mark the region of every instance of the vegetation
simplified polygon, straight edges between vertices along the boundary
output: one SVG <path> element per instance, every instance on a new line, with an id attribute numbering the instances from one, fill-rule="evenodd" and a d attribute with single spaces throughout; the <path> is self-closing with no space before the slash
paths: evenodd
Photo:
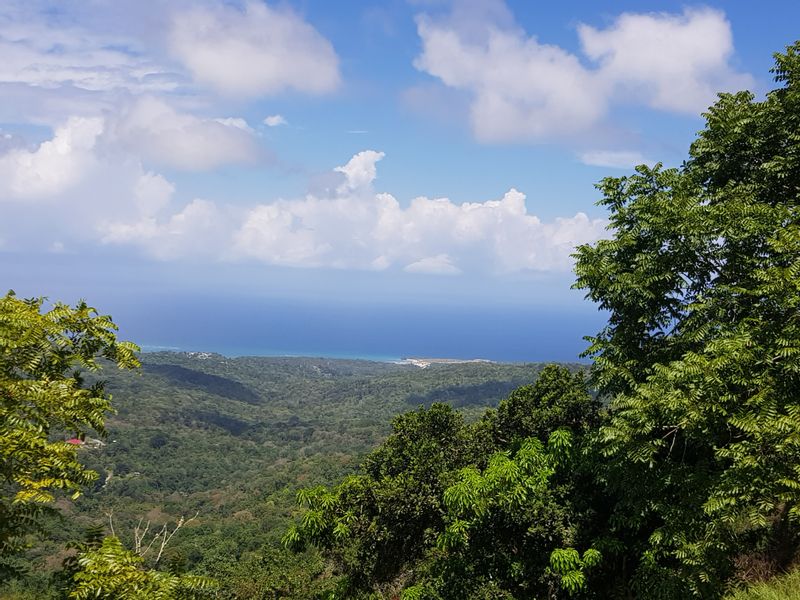
<path id="1" fill-rule="evenodd" d="M 138 554 L 126 549 L 117 537 L 112 535 L 88 543 L 82 544 L 76 557 L 71 563 L 74 569 L 67 569 L 74 587 L 69 597 L 76 600 L 104 599 L 115 600 L 144 600 L 154 598 L 181 600 L 191 600 L 203 597 L 211 597 L 216 587 L 216 583 L 207 578 L 190 575 L 157 571 L 143 568 L 144 558 Z"/>
<path id="2" fill-rule="evenodd" d="M 86 443 L 86 435 L 89 430 L 105 436 L 105 415 L 111 408 L 110 399 L 101 380 L 86 385 L 82 370 L 98 371 L 100 358 L 112 362 L 122 369 L 139 367 L 134 344 L 116 341 L 114 322 L 82 302 L 74 308 L 59 303 L 43 313 L 43 299 L 20 300 L 11 292 L 0 300 L 0 487 L 0 571 L 6 576 L 21 572 L 19 555 L 33 532 L 47 532 L 44 507 L 54 502 L 58 491 L 67 491 L 73 500 L 78 498 L 83 488 L 97 479 L 97 474 L 78 460 L 78 448 Z M 61 591 L 75 599 L 98 598 L 131 599 L 157 598 L 181 600 L 200 597 L 201 592 L 213 586 L 210 580 L 189 576 L 179 576 L 143 568 L 143 558 L 124 548 L 116 537 L 109 536 L 81 546 L 66 574 L 62 573 L 63 584 Z"/>
<path id="3" fill-rule="evenodd" d="M 325 564 L 313 549 L 299 556 L 285 550 L 279 541 L 290 523 L 296 489 L 304 485 L 332 484 L 355 470 L 364 456 L 387 436 L 390 418 L 414 406 L 429 405 L 435 399 L 445 399 L 471 422 L 488 406 L 496 405 L 508 391 L 535 379 L 541 365 L 506 365 L 487 363 L 432 365 L 425 370 L 410 365 L 306 358 L 230 358 L 208 353 L 141 353 L 141 369 L 131 371 L 106 368 L 102 373 L 105 390 L 113 392 L 115 413 L 106 417 L 104 445 L 89 435 L 77 451 L 78 460 L 99 475 L 77 500 L 56 499 L 57 514 L 45 515 L 46 534 L 18 561 L 29 568 L 28 574 L 0 591 L 0 598 L 16 587 L 31 594 L 22 598 L 55 598 L 64 559 L 72 555 L 64 549 L 84 537 L 84 530 L 103 524 L 110 535 L 109 513 L 112 517 L 116 534 L 126 549 L 136 549 L 134 531 L 139 521 L 143 530 L 149 520 L 152 532 L 199 512 L 169 543 L 157 568 L 213 576 L 221 585 L 220 594 L 248 598 L 279 595 L 308 599 L 324 588 Z M 142 564 L 155 569 L 155 552 L 149 553 Z M 96 382 L 88 373 L 86 383 Z"/>
<path id="4" fill-rule="evenodd" d="M 746 589 L 737 591 L 726 598 L 726 600 L 796 600 L 800 594 L 800 569 L 789 574 L 777 577 L 768 582 L 760 582 L 751 586 Z"/>
<path id="5" fill-rule="evenodd" d="M 82 441 L 88 429 L 104 433 L 104 416 L 111 406 L 101 381 L 85 388 L 81 369 L 98 370 L 98 356 L 114 362 L 121 368 L 132 368 L 138 365 L 132 344 L 115 342 L 115 327 L 110 318 L 99 315 L 84 303 L 72 308 L 58 303 L 46 313 L 41 312 L 43 300 L 19 300 L 11 292 L 0 300 L 0 478 L 0 574 L 15 570 L 14 557 L 24 544 L 27 535 L 41 526 L 42 506 L 54 502 L 57 489 L 71 492 L 73 499 L 98 476 L 77 460 L 77 443 Z"/>
<path id="6" fill-rule="evenodd" d="M 675 590 L 672 594 L 715 596 L 734 572 L 744 548 L 763 550 L 778 570 L 787 567 L 797 549 L 800 490 L 800 278 L 800 135 L 800 47 L 799 43 L 776 57 L 775 76 L 782 86 L 757 103 L 751 93 L 723 94 L 706 116 L 707 122 L 682 169 L 638 168 L 635 176 L 604 180 L 600 186 L 610 213 L 613 238 L 577 251 L 578 286 L 610 313 L 608 326 L 593 339 L 588 354 L 595 359 L 595 382 L 601 394 L 614 400 L 598 434 L 597 451 L 605 457 L 603 479 L 615 507 L 609 522 L 627 551 L 614 557 L 636 566 L 629 578 L 633 588 Z"/>
<path id="7" fill-rule="evenodd" d="M 475 423 L 466 423 L 452 408 L 440 404 L 395 418 L 391 436 L 363 462 L 361 473 L 350 476 L 332 490 L 320 487 L 299 491 L 297 500 L 307 508 L 302 517 L 286 535 L 285 542 L 296 549 L 310 543 L 323 550 L 340 576 L 337 583 L 338 597 L 391 597 L 402 592 L 407 598 L 480 598 L 545 597 L 561 585 L 577 591 L 584 577 L 582 570 L 597 563 L 597 551 L 587 548 L 576 560 L 566 546 L 574 542 L 587 508 L 581 498 L 580 458 L 592 424 L 597 420 L 599 405 L 586 390 L 585 376 L 552 364 L 543 370 L 534 384 L 522 387 Z M 553 415 L 569 415 L 574 433 L 547 418 Z M 542 416 L 541 420 L 529 421 L 530 414 Z M 573 479 L 562 476 L 575 470 Z"/>

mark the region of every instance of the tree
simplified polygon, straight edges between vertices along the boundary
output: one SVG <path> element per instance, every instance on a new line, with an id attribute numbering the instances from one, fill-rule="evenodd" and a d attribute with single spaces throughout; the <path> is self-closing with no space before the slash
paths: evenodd
<path id="1" fill-rule="evenodd" d="M 97 537 L 80 546 L 79 552 L 73 562 L 73 568 L 69 598 L 73 600 L 149 600 L 153 599 L 166 600 L 196 600 L 212 596 L 217 586 L 212 580 L 200 576 L 185 574 L 180 575 L 147 569 L 143 566 L 144 558 L 137 553 L 126 549 L 115 535 L 102 538 Z"/>
<path id="2" fill-rule="evenodd" d="M 80 441 L 92 430 L 104 435 L 104 416 L 111 410 L 110 397 L 99 380 L 86 386 L 82 371 L 98 372 L 104 359 L 126 370 L 139 365 L 135 353 L 138 349 L 134 344 L 116 341 L 116 326 L 108 316 L 102 316 L 82 301 L 74 307 L 58 303 L 43 312 L 44 299 L 22 300 L 10 292 L 0 299 L 0 491 L 0 570 L 12 568 L 12 556 L 24 546 L 25 537 L 37 529 L 41 512 L 59 490 L 78 496 L 82 488 L 98 477 L 78 460 Z"/>
<path id="3" fill-rule="evenodd" d="M 586 579 L 584 570 L 596 565 L 599 554 L 587 545 L 574 561 L 575 547 L 583 543 L 578 531 L 585 517 L 583 475 L 580 463 L 586 434 L 598 418 L 597 405 L 588 392 L 584 375 L 551 364 L 543 369 L 534 384 L 520 388 L 502 401 L 497 412 L 489 411 L 479 422 L 468 425 L 450 406 L 438 404 L 396 417 L 390 437 L 363 462 L 361 474 L 350 476 L 332 490 L 321 487 L 299 491 L 297 500 L 307 509 L 285 538 L 289 546 L 300 547 L 309 542 L 319 548 L 343 576 L 340 588 L 345 597 L 371 596 L 439 599 L 556 597 L 583 589 Z M 561 425 L 576 427 L 576 436 Z"/>
<path id="4" fill-rule="evenodd" d="M 559 429 L 551 434 L 546 444 L 536 438 L 524 439 L 516 452 L 500 451 L 491 456 L 484 470 L 469 466 L 460 472 L 458 481 L 445 491 L 446 528 L 437 538 L 437 552 L 428 571 L 428 580 L 421 587 L 436 590 L 436 597 L 444 599 L 473 598 L 557 598 L 562 587 L 569 594 L 585 588 L 584 567 L 593 567 L 599 562 L 600 554 L 593 547 L 584 551 L 584 558 L 571 546 L 578 543 L 577 535 L 582 515 L 574 509 L 572 486 L 557 483 L 558 473 L 571 470 L 575 462 L 573 436 L 567 429 Z"/>
<path id="5" fill-rule="evenodd" d="M 298 492 L 298 502 L 308 509 L 285 536 L 285 543 L 298 549 L 309 542 L 325 551 L 339 572 L 343 573 L 342 589 L 348 598 L 373 589 L 402 589 L 410 571 L 436 543 L 435 532 L 443 529 L 443 493 L 448 486 L 455 482 L 460 469 L 475 460 L 473 439 L 461 415 L 445 404 L 434 404 L 428 409 L 423 408 L 394 418 L 392 435 L 366 459 L 362 466 L 362 473 L 348 477 L 341 484 L 330 490 L 322 486 Z"/>
<path id="6" fill-rule="evenodd" d="M 751 93 L 723 94 L 706 115 L 706 126 L 691 147 L 689 160 L 679 169 L 638 167 L 634 176 L 603 179 L 601 204 L 609 208 L 612 238 L 577 249 L 577 286 L 610 315 L 608 325 L 592 339 L 587 354 L 595 360 L 594 383 L 611 402 L 609 415 L 598 436 L 598 449 L 607 459 L 608 468 L 600 475 L 617 507 L 611 526 L 627 542 L 625 554 L 637 567 L 627 576 L 630 587 L 659 591 L 663 597 L 684 597 L 691 592 L 706 597 L 719 596 L 738 556 L 757 548 L 771 557 L 777 570 L 787 564 L 798 545 L 797 523 L 800 516 L 800 88 L 800 42 L 776 56 L 775 76 L 781 86 L 757 102 Z"/>
<path id="7" fill-rule="evenodd" d="M 588 392 L 585 371 L 572 372 L 566 367 L 553 364 L 544 367 L 533 384 L 519 387 L 500 403 L 497 413 L 495 434 L 500 444 L 507 444 L 515 440 L 522 440 L 529 437 L 535 437 L 545 443 L 556 429 L 567 427 L 576 433 L 583 433 L 590 430 L 597 425 L 599 404 Z"/>

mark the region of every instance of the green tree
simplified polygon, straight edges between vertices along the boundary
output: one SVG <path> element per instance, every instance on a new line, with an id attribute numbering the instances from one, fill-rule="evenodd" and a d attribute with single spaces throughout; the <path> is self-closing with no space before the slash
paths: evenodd
<path id="1" fill-rule="evenodd" d="M 533 384 L 522 386 L 513 391 L 498 407 L 495 426 L 498 443 L 504 444 L 534 436 L 545 443 L 555 430 L 566 427 L 575 433 L 582 433 L 590 430 L 598 424 L 599 403 L 591 396 L 587 389 L 585 371 L 581 370 L 573 373 L 567 367 L 551 364 L 542 370 Z"/>
<path id="2" fill-rule="evenodd" d="M 636 565 L 627 585 L 664 597 L 681 598 L 691 593 L 714 598 L 721 593 L 738 554 L 757 549 L 767 553 L 781 569 L 798 547 L 797 524 L 800 512 L 800 210 L 800 43 L 777 55 L 774 71 L 780 86 L 758 102 L 751 93 L 723 94 L 706 115 L 706 126 L 690 149 L 690 159 L 679 169 L 638 167 L 634 176 L 603 179 L 601 204 L 609 208 L 612 238 L 581 247 L 576 254 L 577 286 L 609 313 L 608 325 L 592 339 L 588 355 L 595 359 L 594 380 L 601 393 L 612 399 L 609 416 L 600 432 L 598 449 L 609 459 L 601 476 L 616 507 L 610 523 L 626 545 L 628 562 Z"/>
<path id="3" fill-rule="evenodd" d="M 11 568 L 13 555 L 23 546 L 27 535 L 37 529 L 43 508 L 54 500 L 57 491 L 62 490 L 77 498 L 83 488 L 98 476 L 78 460 L 78 443 L 68 443 L 67 438 L 82 440 L 87 432 L 94 431 L 104 435 L 104 415 L 111 410 L 110 399 L 101 381 L 86 386 L 81 371 L 98 371 L 103 358 L 124 369 L 137 368 L 136 346 L 127 342 L 118 342 L 115 335 L 116 327 L 109 316 L 102 316 L 83 302 L 73 307 L 57 303 L 45 312 L 43 299 L 20 300 L 10 291 L 0 302 L 0 570 Z"/>
<path id="4" fill-rule="evenodd" d="M 460 472 L 459 480 L 443 494 L 447 510 L 446 527 L 437 540 L 438 552 L 429 571 L 432 581 L 426 586 L 436 588 L 438 597 L 445 599 L 477 598 L 557 598 L 562 587 L 565 594 L 578 592 L 585 587 L 586 576 L 583 570 L 599 563 L 599 553 L 593 549 L 586 549 L 583 560 L 572 546 L 580 542 L 577 538 L 582 516 L 572 501 L 573 486 L 558 483 L 558 472 L 569 472 L 574 466 L 576 457 L 573 435 L 564 428 L 551 433 L 546 445 L 537 438 L 523 440 L 516 452 L 505 451 L 494 453 L 483 470 L 470 466 Z"/>
<path id="5" fill-rule="evenodd" d="M 598 554 L 587 546 L 575 561 L 569 560 L 583 542 L 578 533 L 587 513 L 577 485 L 586 478 L 581 466 L 587 429 L 597 420 L 597 405 L 588 392 L 584 375 L 552 365 L 545 368 L 534 384 L 517 390 L 480 421 L 468 426 L 456 411 L 439 403 L 395 418 L 391 436 L 363 462 L 361 474 L 350 476 L 332 490 L 321 487 L 299 491 L 298 500 L 307 509 L 285 538 L 290 545 L 302 547 L 305 542 L 317 546 L 343 576 L 339 592 L 345 597 L 368 597 L 372 592 L 384 597 L 456 599 L 463 598 L 527 598 L 538 594 L 552 597 L 582 590 L 586 581 L 584 570 L 596 566 Z M 575 426 L 580 435 L 573 435 L 558 423 Z"/>
<path id="6" fill-rule="evenodd" d="M 347 597 L 374 589 L 402 589 L 409 572 L 436 543 L 436 532 L 443 530 L 444 517 L 443 494 L 445 489 L 456 481 L 458 471 L 475 460 L 470 429 L 464 424 L 462 416 L 447 405 L 434 404 L 428 409 L 423 408 L 397 417 L 393 423 L 393 431 L 389 438 L 364 461 L 361 474 L 350 476 L 332 490 L 324 487 L 302 490 L 298 494 L 298 502 L 308 509 L 286 535 L 285 541 L 296 548 L 310 542 L 325 551 L 336 567 L 343 574 L 342 587 Z"/>
<path id="7" fill-rule="evenodd" d="M 212 596 L 217 586 L 212 580 L 200 576 L 184 574 L 180 575 L 147 569 L 143 565 L 144 559 L 139 555 L 125 548 L 117 537 L 108 536 L 102 539 L 83 544 L 74 562 L 74 572 L 71 579 L 71 590 L 68 597 L 73 600 L 196 600 Z"/>

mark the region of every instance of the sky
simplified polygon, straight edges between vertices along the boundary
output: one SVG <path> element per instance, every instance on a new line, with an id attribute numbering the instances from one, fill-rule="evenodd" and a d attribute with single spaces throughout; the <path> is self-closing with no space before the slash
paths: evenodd
<path id="1" fill-rule="evenodd" d="M 121 325 L 121 334 L 147 347 L 215 350 L 231 353 L 282 353 L 363 356 L 438 355 L 519 360 L 573 360 L 606 318 L 571 287 L 573 247 L 610 235 L 594 184 L 606 176 L 623 176 L 639 163 L 679 166 L 717 92 L 749 89 L 759 97 L 771 89 L 772 54 L 796 40 L 800 4 L 792 2 L 505 2 L 498 0 L 273 1 L 205 0 L 4 0 L 0 14 L 0 288 L 72 303 L 83 297 Z"/>

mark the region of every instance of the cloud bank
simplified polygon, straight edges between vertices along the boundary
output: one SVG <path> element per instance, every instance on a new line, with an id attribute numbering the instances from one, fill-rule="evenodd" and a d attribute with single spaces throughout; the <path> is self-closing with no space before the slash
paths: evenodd
<path id="1" fill-rule="evenodd" d="M 244 261 L 291 267 L 370 270 L 447 275 L 472 272 L 496 273 L 569 270 L 573 246 L 599 238 L 606 222 L 581 213 L 547 222 L 527 212 L 525 195 L 512 188 L 501 199 L 459 204 L 447 198 L 416 197 L 404 206 L 391 194 L 374 189 L 383 153 L 370 150 L 360 152 L 330 173 L 328 189 L 299 198 L 260 202 L 243 206 L 219 200 L 197 198 L 185 203 L 175 202 L 175 185 L 117 142 L 125 125 L 101 119 L 72 118 L 56 129 L 53 138 L 32 149 L 13 148 L 0 155 L 0 200 L 7 218 L 0 225 L 0 234 L 7 250 L 29 251 L 47 248 L 70 251 L 77 246 L 130 248 L 158 260 Z M 44 208 L 49 217 L 45 228 L 35 216 Z M 242 129 L 214 122 L 216 126 Z"/>
<path id="2" fill-rule="evenodd" d="M 579 213 L 547 223 L 527 212 L 525 195 L 512 188 L 499 200 L 458 204 L 446 198 L 415 197 L 405 208 L 392 194 L 374 190 L 378 163 L 385 154 L 369 150 L 355 154 L 347 164 L 334 169 L 340 181 L 324 194 L 258 204 L 241 213 L 231 207 L 196 199 L 177 212 L 156 217 L 149 216 L 135 223 L 110 223 L 103 238 L 104 243 L 135 244 L 148 254 L 161 258 L 182 258 L 200 253 L 229 261 L 254 260 L 266 264 L 293 267 L 371 270 L 401 269 L 411 273 L 454 274 L 465 272 L 503 273 L 530 270 L 538 271 L 569 270 L 571 263 L 570 254 L 576 245 L 600 238 L 607 222 Z"/>

